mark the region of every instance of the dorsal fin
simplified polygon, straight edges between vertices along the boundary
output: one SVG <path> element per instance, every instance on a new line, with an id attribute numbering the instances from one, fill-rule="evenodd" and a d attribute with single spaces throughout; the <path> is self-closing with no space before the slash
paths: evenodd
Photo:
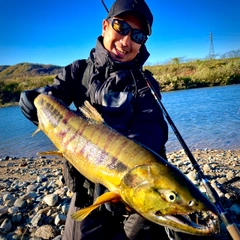
<path id="1" fill-rule="evenodd" d="M 104 121 L 102 117 L 96 109 L 87 101 L 85 101 L 83 106 L 79 108 L 80 110 L 86 117 L 99 123 L 103 123 Z"/>

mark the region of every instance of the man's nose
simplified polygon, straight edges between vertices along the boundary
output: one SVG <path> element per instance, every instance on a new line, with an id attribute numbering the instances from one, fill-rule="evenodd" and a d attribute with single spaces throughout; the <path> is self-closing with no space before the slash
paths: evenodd
<path id="1" fill-rule="evenodd" d="M 122 37 L 120 41 L 123 45 L 124 46 L 128 46 L 130 44 L 131 38 L 131 30 L 127 35 L 123 36 Z"/>

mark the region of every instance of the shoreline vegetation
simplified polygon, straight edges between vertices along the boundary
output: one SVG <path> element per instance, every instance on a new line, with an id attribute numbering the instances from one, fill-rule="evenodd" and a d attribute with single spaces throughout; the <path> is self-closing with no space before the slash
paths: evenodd
<path id="1" fill-rule="evenodd" d="M 212 59 L 200 60 L 194 60 L 182 63 L 180 58 L 175 58 L 165 64 L 159 65 L 144 66 L 144 68 L 152 72 L 154 76 L 159 83 L 162 92 L 196 88 L 218 86 L 222 86 L 236 84 L 240 84 L 240 57 L 233 58 Z M 61 71 L 62 67 L 54 65 L 35 64 L 27 63 L 20 63 L 12 66 L 4 65 L 0 66 L 0 107 L 12 106 L 18 104 L 21 91 L 37 88 L 52 83 L 55 76 Z"/>

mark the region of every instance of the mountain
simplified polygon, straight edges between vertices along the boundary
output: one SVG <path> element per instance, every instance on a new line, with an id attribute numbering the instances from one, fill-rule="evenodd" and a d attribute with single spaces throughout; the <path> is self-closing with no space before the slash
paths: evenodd
<path id="1" fill-rule="evenodd" d="M 60 66 L 52 65 L 48 64 L 48 65 L 41 64 L 23 63 L 18 63 L 20 64 L 12 65 L 13 66 L 5 65 L 1 65 L 0 68 L 0 80 L 2 77 L 2 79 L 27 76 L 30 77 L 36 76 L 55 75 L 59 73 L 62 67 Z"/>

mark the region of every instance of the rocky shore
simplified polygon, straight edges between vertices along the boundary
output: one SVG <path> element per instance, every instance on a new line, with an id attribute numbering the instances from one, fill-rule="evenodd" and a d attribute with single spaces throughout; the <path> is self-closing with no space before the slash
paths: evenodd
<path id="1" fill-rule="evenodd" d="M 34 240 L 51 239 L 57 240 L 61 238 L 63 231 L 70 200 L 72 194 L 64 184 L 62 172 L 62 163 L 63 159 L 57 158 L 35 157 L 37 158 L 18 158 L 7 156 L 0 158 L 0 240 L 4 240 L 19 239 L 23 240 L 28 239 Z M 194 156 L 201 168 L 204 174 L 208 179 L 211 184 L 216 190 L 224 207 L 229 213 L 236 226 L 240 229 L 240 150 L 217 150 L 203 149 L 193 151 Z M 170 162 L 179 168 L 190 178 L 193 183 L 197 185 L 202 192 L 206 191 L 198 177 L 191 163 L 185 154 L 183 150 L 166 154 Z M 220 225 L 221 233 L 211 238 L 225 240 L 232 239 L 224 224 L 220 221 Z"/>

